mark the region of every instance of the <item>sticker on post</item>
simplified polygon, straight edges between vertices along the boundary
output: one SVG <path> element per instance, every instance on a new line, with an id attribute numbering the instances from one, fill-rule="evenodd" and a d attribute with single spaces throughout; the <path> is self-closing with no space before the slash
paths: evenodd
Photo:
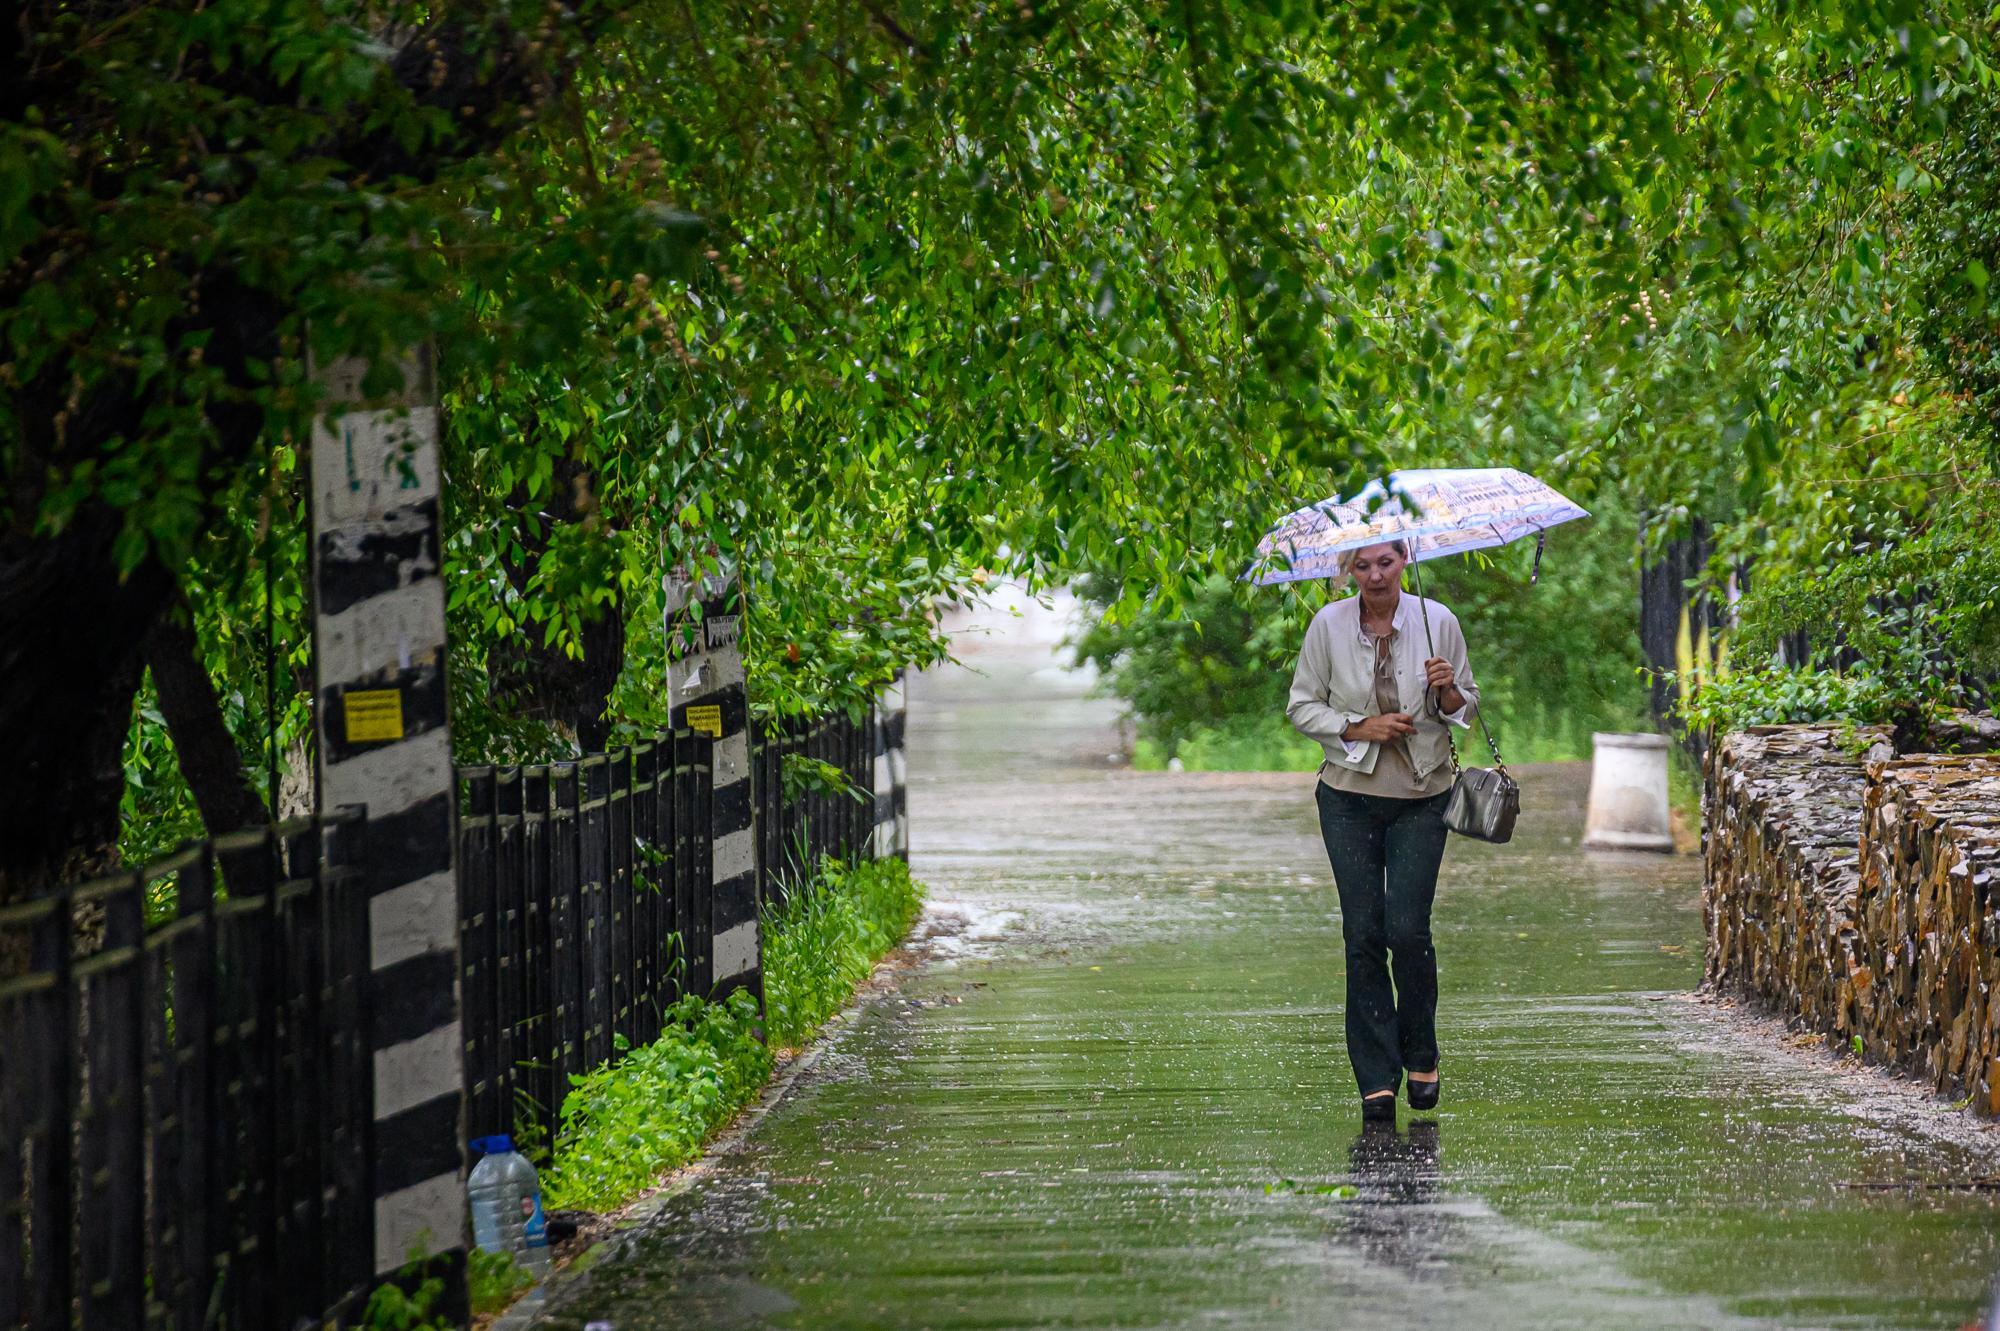
<path id="1" fill-rule="evenodd" d="M 346 741 L 352 743 L 402 740 L 404 736 L 401 691 L 397 689 L 348 691 L 343 697 Z"/>
<path id="2" fill-rule="evenodd" d="M 722 710 L 719 704 L 689 705 L 685 713 L 687 725 L 694 731 L 705 734 L 712 738 L 720 738 L 722 734 Z"/>

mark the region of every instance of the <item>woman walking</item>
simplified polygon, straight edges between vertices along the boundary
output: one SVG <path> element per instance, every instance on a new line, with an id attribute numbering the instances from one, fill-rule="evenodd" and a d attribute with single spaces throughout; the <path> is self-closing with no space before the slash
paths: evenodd
<path id="1" fill-rule="evenodd" d="M 1341 569 L 1356 581 L 1359 594 L 1323 606 L 1307 630 L 1290 692 L 1286 716 L 1297 730 L 1322 744 L 1325 755 L 1316 789 L 1321 829 L 1339 895 L 1346 965 L 1346 1042 L 1366 1121 L 1394 1120 L 1396 1092 L 1406 1076 L 1412 1109 L 1435 1109 L 1440 1093 L 1435 1022 L 1437 975 L 1429 921 L 1447 831 L 1442 817 L 1454 780 L 1446 725 L 1468 726 L 1478 698 L 1458 621 L 1443 605 L 1402 591 L 1401 578 L 1411 552 L 1404 541 L 1359 548 L 1343 558 Z M 1427 639 L 1439 655 L 1424 657 Z"/>

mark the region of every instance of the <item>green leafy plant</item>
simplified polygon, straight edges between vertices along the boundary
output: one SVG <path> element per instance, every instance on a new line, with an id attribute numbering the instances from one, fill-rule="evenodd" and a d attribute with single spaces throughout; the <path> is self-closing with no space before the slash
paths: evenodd
<path id="1" fill-rule="evenodd" d="M 533 1273 L 518 1262 L 510 1252 L 489 1252 L 474 1246 L 467 1255 L 467 1277 L 470 1308 L 475 1316 L 501 1311 L 511 1304 L 519 1294 L 535 1284 Z"/>
<path id="2" fill-rule="evenodd" d="M 784 885 L 762 913 L 763 971 L 771 1042 L 780 1047 L 801 1045 L 852 997 L 855 987 L 868 977 L 876 963 L 902 941 L 921 911 L 923 893 L 903 860 L 892 858 L 851 863 L 822 856 L 811 873 Z"/>
<path id="3" fill-rule="evenodd" d="M 444 1293 L 443 1279 L 432 1277 L 424 1280 L 412 1294 L 393 1284 L 383 1284 L 374 1290 L 364 1311 L 362 1325 L 370 1331 L 456 1331 L 449 1322 L 434 1316 L 436 1305 Z"/>
<path id="4" fill-rule="evenodd" d="M 848 777 L 845 771 L 837 764 L 798 753 L 785 753 L 781 765 L 781 787 L 787 803 L 808 795 L 825 795 L 850 799 L 859 802 L 865 800 L 867 794 Z"/>
<path id="5" fill-rule="evenodd" d="M 665 1032 L 650 1045 L 634 1049 L 620 1036 L 613 1042 L 620 1056 L 573 1080 L 562 1105 L 549 1165 L 543 1176 L 544 1197 L 551 1208 L 610 1209 L 651 1186 L 660 1175 L 692 1160 L 715 1130 L 752 1098 L 771 1072 L 771 1054 L 758 1029 L 767 1023 L 773 1045 L 801 1042 L 844 1002 L 876 962 L 902 939 L 921 908 L 921 891 L 900 859 L 851 864 L 822 858 L 811 876 L 791 886 L 783 906 L 768 908 L 763 920 L 763 965 L 768 1013 L 761 1021 L 753 996 L 740 990 L 718 1004 L 688 995 L 667 1011 Z"/>
<path id="6" fill-rule="evenodd" d="M 614 1042 L 621 1056 L 586 1074 L 575 1075 L 563 1103 L 550 1168 L 543 1180 L 544 1199 L 551 1208 L 610 1209 L 652 1185 L 661 1174 L 693 1159 L 709 1136 L 752 1097 L 770 1073 L 771 1055 L 759 1038 L 757 1005 L 751 993 L 740 989 L 718 1004 L 689 994 L 666 1012 L 667 1028 L 655 1042 L 636 1049 L 620 1038 Z"/>
<path id="7" fill-rule="evenodd" d="M 1943 701 L 1967 701 L 1967 681 L 2000 673 L 2000 551 L 1991 538 L 1992 511 L 1961 499 L 1949 507 L 1929 529 L 1913 534 L 1891 533 L 1888 542 L 1831 560 L 1822 566 L 1760 583 L 1741 606 L 1741 651 L 1771 654 L 1788 634 L 1805 633 L 1817 659 L 1825 663 L 1843 654 L 1860 660 L 1889 687 L 1914 696 Z"/>
<path id="8" fill-rule="evenodd" d="M 1885 724 L 1927 716 L 1943 706 L 1941 690 L 1910 687 L 1911 681 L 1890 681 L 1870 672 L 1772 667 L 1750 670 L 1738 669 L 1725 676 L 1706 680 L 1697 687 L 1683 685 L 1675 715 L 1690 729 L 1724 732 L 1754 725 L 1832 722 L 1855 724 Z"/>
<path id="9" fill-rule="evenodd" d="M 362 1311 L 359 1325 L 367 1331 L 459 1331 L 442 1313 L 439 1308 L 447 1293 L 443 1275 L 431 1273 L 433 1260 L 427 1250 L 429 1241 L 426 1237 L 412 1244 L 406 1252 L 406 1263 L 394 1276 L 375 1287 Z"/>

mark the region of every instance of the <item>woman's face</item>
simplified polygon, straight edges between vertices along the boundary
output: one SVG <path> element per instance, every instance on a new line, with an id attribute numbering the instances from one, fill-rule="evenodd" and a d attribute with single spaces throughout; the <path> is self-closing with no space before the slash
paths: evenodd
<path id="1" fill-rule="evenodd" d="M 1400 585 L 1401 574 L 1408 561 L 1396 544 L 1386 543 L 1362 548 L 1355 553 L 1351 569 L 1352 575 L 1364 595 L 1376 596 Z"/>

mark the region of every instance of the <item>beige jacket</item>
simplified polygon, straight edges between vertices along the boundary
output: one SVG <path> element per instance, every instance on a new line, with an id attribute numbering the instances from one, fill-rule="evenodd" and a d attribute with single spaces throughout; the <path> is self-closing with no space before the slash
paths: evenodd
<path id="1" fill-rule="evenodd" d="M 1322 607 L 1307 630 L 1290 691 L 1286 716 L 1295 729 L 1321 743 L 1327 764 L 1364 774 L 1373 773 L 1380 745 L 1344 740 L 1341 735 L 1348 725 L 1375 714 L 1373 655 L 1360 628 L 1361 597 L 1354 595 Z M 1478 691 L 1468 661 L 1465 641 L 1456 617 L 1444 606 L 1406 591 L 1401 593 L 1394 616 L 1394 661 L 1402 710 L 1414 716 L 1416 729 L 1407 742 L 1413 773 L 1420 783 L 1449 758 L 1446 723 L 1467 727 L 1478 704 Z M 1435 654 L 1451 662 L 1466 705 L 1442 721 L 1426 713 L 1423 661 L 1430 655 L 1420 605 L 1428 618 Z"/>

